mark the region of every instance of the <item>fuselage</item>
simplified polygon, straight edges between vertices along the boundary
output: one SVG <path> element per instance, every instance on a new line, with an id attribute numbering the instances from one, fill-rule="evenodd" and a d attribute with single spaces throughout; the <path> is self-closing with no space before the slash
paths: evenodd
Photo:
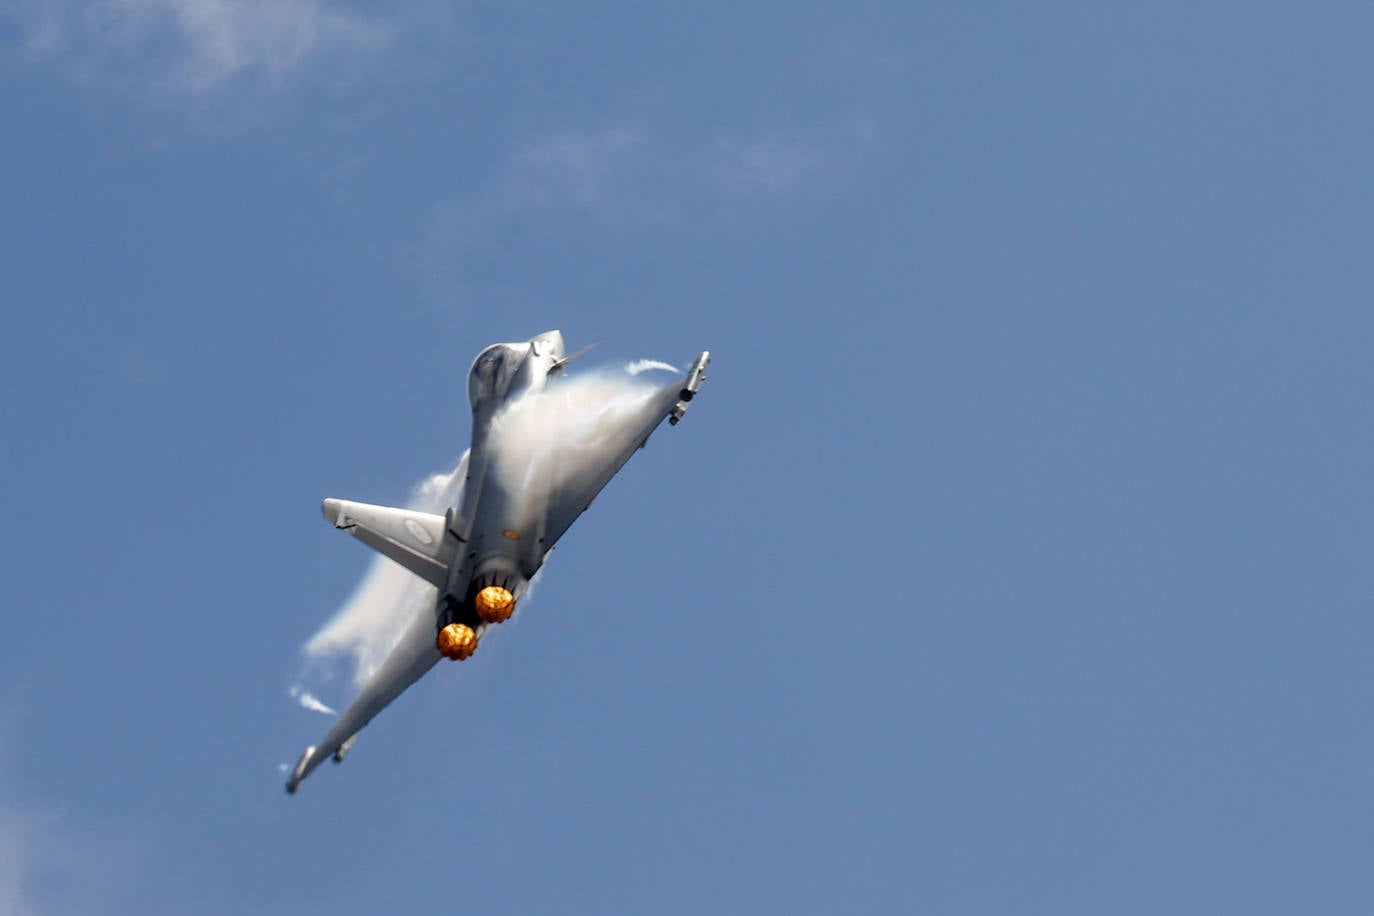
<path id="1" fill-rule="evenodd" d="M 565 351 L 561 333 L 555 329 L 520 343 L 497 343 L 482 351 L 472 365 L 468 380 L 469 402 L 472 412 L 472 435 L 467 474 L 457 516 L 462 559 L 450 568 L 447 588 L 439 600 L 448 620 L 478 625 L 472 603 L 479 592 L 490 585 L 505 589 L 518 602 L 546 555 L 541 528 L 542 507 L 533 505 L 522 489 L 492 471 L 490 436 L 493 422 L 510 403 L 542 389 L 561 366 Z"/>

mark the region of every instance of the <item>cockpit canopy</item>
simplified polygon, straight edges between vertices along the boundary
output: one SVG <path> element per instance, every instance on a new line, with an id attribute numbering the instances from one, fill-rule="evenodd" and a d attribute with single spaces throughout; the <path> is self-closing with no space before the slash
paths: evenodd
<path id="1" fill-rule="evenodd" d="M 521 343 L 502 343 L 491 345 L 481 352 L 473 363 L 469 376 L 469 402 L 475 416 L 480 405 L 486 403 L 498 403 L 525 390 L 542 387 L 551 372 L 555 371 L 565 355 L 561 332 L 553 329 Z"/>
<path id="2" fill-rule="evenodd" d="M 469 406 L 475 411 L 479 403 L 495 394 L 507 392 L 528 353 L 528 348 L 505 344 L 494 344 L 483 350 L 475 360 L 469 374 Z"/>

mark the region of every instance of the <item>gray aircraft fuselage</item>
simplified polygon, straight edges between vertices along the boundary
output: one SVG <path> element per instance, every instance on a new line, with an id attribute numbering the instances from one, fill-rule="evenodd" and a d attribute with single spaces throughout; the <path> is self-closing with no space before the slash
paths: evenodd
<path id="1" fill-rule="evenodd" d="M 447 603 L 447 622 L 465 623 L 478 629 L 482 624 L 473 611 L 462 607 L 474 591 L 490 583 L 504 586 L 519 600 L 547 554 L 542 531 L 534 518 L 536 507 L 529 506 L 522 493 L 491 472 L 490 433 L 493 419 L 510 401 L 545 387 L 551 374 L 560 371 L 565 352 L 562 334 L 556 330 L 539 335 L 525 344 L 495 344 L 482 351 L 474 362 L 469 378 L 469 399 L 473 423 L 466 479 L 457 512 L 451 514 L 449 530 L 464 547 L 450 568 L 447 585 L 439 599 L 441 616 Z"/>

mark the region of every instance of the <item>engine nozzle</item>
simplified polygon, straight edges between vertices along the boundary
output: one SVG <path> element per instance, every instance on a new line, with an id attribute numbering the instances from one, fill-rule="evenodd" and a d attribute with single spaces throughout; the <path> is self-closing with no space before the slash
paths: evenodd
<path id="1" fill-rule="evenodd" d="M 511 591 L 504 587 L 496 585 L 488 585 L 478 591 L 474 599 L 474 607 L 482 621 L 490 624 L 503 622 L 509 618 L 513 612 L 515 601 L 514 596 Z"/>

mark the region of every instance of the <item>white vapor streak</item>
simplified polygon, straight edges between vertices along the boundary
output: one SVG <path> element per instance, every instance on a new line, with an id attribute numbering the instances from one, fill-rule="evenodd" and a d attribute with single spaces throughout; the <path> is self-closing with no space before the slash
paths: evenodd
<path id="1" fill-rule="evenodd" d="M 415 615 L 433 606 L 437 596 L 435 588 L 391 560 L 378 555 L 373 560 L 352 596 L 325 626 L 308 641 L 303 650 L 308 660 L 317 662 L 346 657 L 352 664 L 352 681 L 357 688 L 365 684 L 397 642 Z M 468 457 L 466 451 L 452 472 L 433 474 L 420 483 L 408 505 L 414 509 L 439 514 L 459 501 L 466 472 Z"/>
<path id="2" fill-rule="evenodd" d="M 295 685 L 289 691 L 291 696 L 305 709 L 328 715 L 337 715 L 337 711 L 328 706 L 299 685 Z"/>
<path id="3" fill-rule="evenodd" d="M 646 371 L 656 370 L 672 372 L 676 372 L 680 371 L 675 367 L 665 362 L 649 359 L 642 359 L 629 363 L 625 368 L 626 372 L 633 376 L 638 375 Z"/>
<path id="4" fill-rule="evenodd" d="M 636 420 L 658 389 L 653 383 L 630 375 L 625 371 L 602 371 L 571 378 L 531 393 L 508 405 L 492 419 L 492 469 L 509 487 L 521 491 L 527 506 L 545 506 L 552 495 L 566 489 L 580 490 L 597 474 L 620 446 L 624 437 L 615 434 Z"/>

